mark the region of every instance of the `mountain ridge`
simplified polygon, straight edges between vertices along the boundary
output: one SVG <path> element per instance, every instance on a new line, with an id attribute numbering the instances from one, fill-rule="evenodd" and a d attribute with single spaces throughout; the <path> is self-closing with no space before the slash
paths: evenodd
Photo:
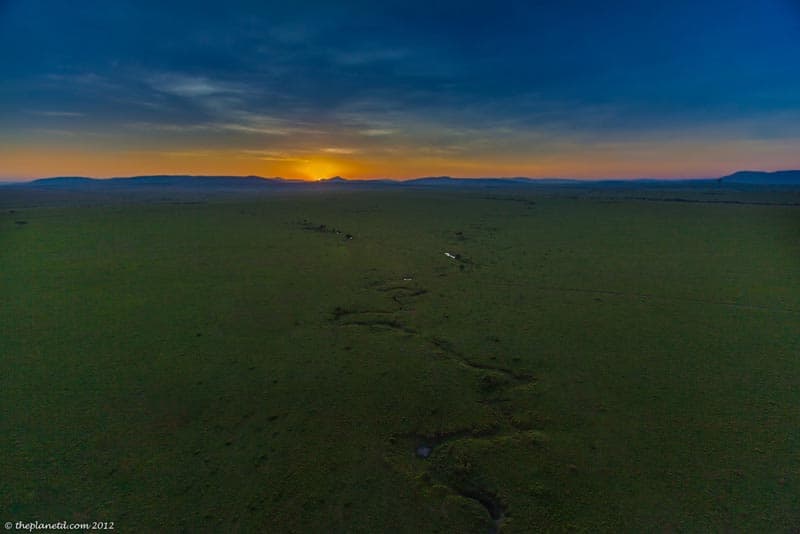
<path id="1" fill-rule="evenodd" d="M 294 188 L 357 187 L 371 186 L 386 187 L 416 187 L 437 188 L 460 187 L 511 187 L 542 186 L 573 186 L 586 187 L 700 185 L 726 184 L 753 186 L 800 186 L 800 170 L 785 170 L 769 172 L 743 170 L 718 178 L 656 179 L 610 179 L 586 180 L 563 178 L 495 177 L 464 178 L 445 176 L 429 176 L 402 180 L 378 178 L 374 179 L 352 180 L 337 176 L 316 181 L 295 180 L 276 177 L 221 175 L 146 175 L 105 178 L 95 178 L 80 176 L 61 176 L 42 178 L 29 181 L 3 184 L 9 186 L 56 189 L 105 189 L 155 187 L 189 188 L 194 189 Z"/>
<path id="2" fill-rule="evenodd" d="M 762 185 L 800 185 L 800 170 L 782 170 L 769 172 L 763 171 L 742 170 L 719 179 L 723 182 L 739 184 Z"/>

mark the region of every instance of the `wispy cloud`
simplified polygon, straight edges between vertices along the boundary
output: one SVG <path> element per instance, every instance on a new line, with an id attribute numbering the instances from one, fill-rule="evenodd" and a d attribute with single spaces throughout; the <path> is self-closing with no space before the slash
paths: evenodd
<path id="1" fill-rule="evenodd" d="M 44 136 L 63 137 L 67 138 L 74 137 L 78 132 L 82 136 L 97 136 L 98 134 L 90 132 L 84 131 L 77 132 L 73 130 L 50 128 L 31 128 L 26 130 L 31 133 Z"/>
<path id="2" fill-rule="evenodd" d="M 148 81 L 151 87 L 158 91 L 180 97 L 189 98 L 207 97 L 219 95 L 243 94 L 249 91 L 247 86 L 243 84 L 213 80 L 205 77 L 190 76 L 179 74 L 169 73 L 171 74 L 162 74 L 151 77 Z"/>
<path id="3" fill-rule="evenodd" d="M 209 129 L 218 129 L 251 134 L 255 134 L 279 136 L 289 136 L 293 131 L 289 128 L 273 127 L 267 125 L 263 126 L 252 125 L 246 124 L 228 123 L 226 124 L 213 124 L 207 125 Z"/>
<path id="4" fill-rule="evenodd" d="M 366 136 L 370 137 L 385 136 L 392 135 L 396 130 L 381 128 L 369 128 L 365 129 L 359 131 L 360 134 Z"/>
<path id="5" fill-rule="evenodd" d="M 168 157 L 187 158 L 208 157 L 212 155 L 211 153 L 204 151 L 169 151 L 167 152 L 160 152 L 160 154 Z"/>
<path id="6" fill-rule="evenodd" d="M 223 129 L 248 133 L 285 136 L 296 134 L 319 134 L 323 132 L 319 127 L 298 119 L 288 119 L 258 112 L 247 111 L 239 109 L 231 109 L 224 113 L 224 121 L 216 125 Z"/>
<path id="7" fill-rule="evenodd" d="M 212 130 L 217 128 L 210 124 L 201 123 L 195 124 L 184 124 L 160 122 L 136 121 L 124 124 L 125 128 L 140 130 L 146 130 L 182 133 L 198 132 Z"/>
<path id="8" fill-rule="evenodd" d="M 324 132 L 304 122 L 270 116 L 260 113 L 256 113 L 239 110 L 229 110 L 225 112 L 220 112 L 217 117 L 202 122 L 190 123 L 177 123 L 142 121 L 130 122 L 126 126 L 133 129 L 145 130 L 149 129 L 179 133 L 206 132 L 232 132 L 255 135 L 279 136 L 283 137 L 300 134 L 319 134 Z"/>
<path id="9" fill-rule="evenodd" d="M 264 161 L 287 162 L 306 162 L 309 160 L 282 152 L 276 152 L 260 150 L 240 150 L 240 157 L 253 158 Z"/>
<path id="10" fill-rule="evenodd" d="M 35 110 L 33 111 L 29 111 L 29 113 L 40 116 L 61 118 L 82 117 L 86 115 L 80 112 L 66 111 L 53 111 Z"/>
<path id="11" fill-rule="evenodd" d="M 82 72 L 78 73 L 50 73 L 45 75 L 44 78 L 49 81 L 58 83 L 62 85 L 82 85 L 100 87 L 116 86 L 117 85 L 104 76 L 99 75 L 93 72 Z"/>
<path id="12" fill-rule="evenodd" d="M 354 154 L 360 151 L 354 148 L 330 147 L 326 148 L 322 148 L 321 151 L 322 152 L 331 154 L 344 155 Z"/>

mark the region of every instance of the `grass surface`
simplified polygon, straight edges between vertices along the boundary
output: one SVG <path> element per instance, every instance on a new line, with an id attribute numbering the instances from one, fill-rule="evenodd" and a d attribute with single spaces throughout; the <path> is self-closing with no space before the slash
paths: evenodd
<path id="1" fill-rule="evenodd" d="M 324 193 L 188 204 L 103 202 L 81 207 L 8 205 L 0 215 L 0 401 L 0 518 L 4 521 L 114 521 L 122 531 L 441 532 L 621 531 L 784 532 L 800 527 L 800 291 L 797 206 L 663 202 L 584 196 L 393 191 Z M 431 448 L 427 459 L 414 454 L 418 447 Z"/>

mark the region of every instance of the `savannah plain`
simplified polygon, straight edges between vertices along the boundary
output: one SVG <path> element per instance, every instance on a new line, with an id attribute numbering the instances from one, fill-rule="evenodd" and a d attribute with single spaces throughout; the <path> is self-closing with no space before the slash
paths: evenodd
<path id="1" fill-rule="evenodd" d="M 528 189 L 356 191 L 334 189 L 292 194 L 97 197 L 17 192 L 0 196 L 0 509 L 3 521 L 114 521 L 119 531 L 266 532 L 789 532 L 800 528 L 800 250 L 800 194 L 696 190 L 662 192 Z"/>

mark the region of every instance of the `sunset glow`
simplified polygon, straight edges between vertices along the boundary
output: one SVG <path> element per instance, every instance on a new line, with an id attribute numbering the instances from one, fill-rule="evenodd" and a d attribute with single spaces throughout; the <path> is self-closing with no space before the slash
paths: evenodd
<path id="1" fill-rule="evenodd" d="M 4 66 L 0 93 L 0 181 L 60 175 L 115 176 L 146 174 L 258 175 L 313 180 L 338 175 L 353 179 L 447 175 L 468 177 L 511 176 L 586 178 L 666 178 L 719 176 L 742 168 L 770 170 L 800 166 L 800 53 L 800 15 L 791 0 L 770 0 L 758 3 L 672 2 L 655 16 L 642 3 L 626 2 L 624 20 L 607 14 L 599 4 L 552 3 L 491 7 L 387 5 L 360 8 L 355 19 L 346 4 L 330 4 L 311 9 L 265 5 L 250 12 L 215 10 L 213 17 L 179 6 L 157 10 L 137 5 L 98 4 L 92 8 L 32 1 L 0 3 L 0 54 Z"/>

